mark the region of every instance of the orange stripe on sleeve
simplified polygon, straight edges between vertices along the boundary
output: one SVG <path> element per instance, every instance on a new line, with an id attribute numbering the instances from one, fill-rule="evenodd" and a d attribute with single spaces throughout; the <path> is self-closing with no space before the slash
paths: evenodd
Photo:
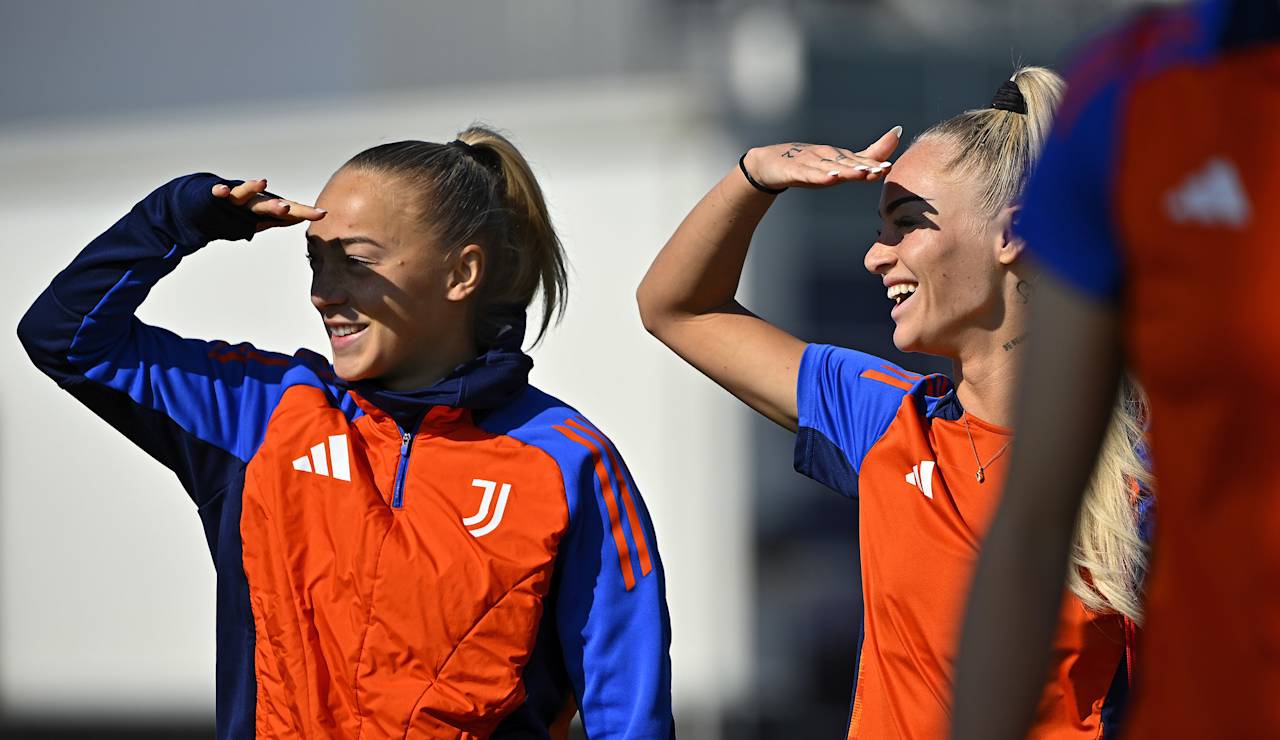
<path id="1" fill-rule="evenodd" d="M 908 372 L 889 364 L 884 364 L 882 367 L 893 375 L 914 383 L 925 377 L 918 374 Z"/>
<path id="2" fill-rule="evenodd" d="M 249 349 L 246 345 L 228 345 L 224 341 L 214 345 L 207 353 L 208 357 L 223 363 L 238 362 L 253 362 L 270 366 L 286 366 L 290 364 L 290 359 L 282 357 L 277 357 L 258 351 Z"/>
<path id="3" fill-rule="evenodd" d="M 629 549 L 621 525 L 617 501 L 600 452 L 591 442 L 563 426 L 555 426 L 554 428 L 569 439 L 582 445 L 591 452 L 597 476 L 599 480 L 608 513 L 612 535 L 617 551 L 625 587 L 628 592 L 634 588 L 636 581 L 629 554 Z"/>
<path id="4" fill-rule="evenodd" d="M 911 391 L 912 384 L 902 379 L 888 375 L 873 369 L 868 369 L 863 372 L 860 377 L 878 381 L 887 384 L 905 391 Z"/>
<path id="5" fill-rule="evenodd" d="M 571 420 L 565 422 L 593 438 L 606 452 L 612 465 L 612 469 L 617 475 L 618 487 L 621 491 L 623 501 L 632 535 L 640 560 L 641 575 L 646 576 L 653 570 L 649 551 L 639 515 L 619 458 L 612 447 L 599 430 L 586 426 L 585 421 Z"/>

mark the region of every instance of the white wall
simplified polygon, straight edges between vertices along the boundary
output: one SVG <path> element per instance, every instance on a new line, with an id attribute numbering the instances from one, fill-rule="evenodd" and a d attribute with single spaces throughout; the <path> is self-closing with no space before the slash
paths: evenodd
<path id="1" fill-rule="evenodd" d="M 536 168 L 573 263 L 569 314 L 535 354 L 534 382 L 578 406 L 612 436 L 629 462 L 654 517 L 669 583 L 677 711 L 713 712 L 742 693 L 750 666 L 750 508 L 745 477 L 746 442 L 738 403 L 681 363 L 642 330 L 634 307 L 633 290 L 649 261 L 691 204 L 734 163 L 735 153 L 694 90 L 668 79 L 621 79 L 534 89 L 495 87 L 241 109 L 221 109 L 0 132 L 0 228 L 6 265 L 0 272 L 0 315 L 9 318 L 0 343 L 0 699 L 12 714 L 211 714 L 213 694 L 213 571 L 194 509 L 173 477 L 31 368 L 12 331 L 27 305 L 75 252 L 156 185 L 185 171 L 210 170 L 229 177 L 269 177 L 272 191 L 301 200 L 313 199 L 332 170 L 353 153 L 374 143 L 408 138 L 444 140 L 476 118 L 509 130 Z M 144 319 L 190 336 L 244 340 L 272 349 L 328 346 L 308 299 L 302 232 L 296 229 L 270 231 L 250 243 L 220 244 L 195 254 L 157 288 L 141 312 Z"/>

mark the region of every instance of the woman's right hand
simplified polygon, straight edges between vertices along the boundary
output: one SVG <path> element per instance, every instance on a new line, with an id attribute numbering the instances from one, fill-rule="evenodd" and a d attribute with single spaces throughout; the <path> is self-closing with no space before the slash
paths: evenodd
<path id="1" fill-rule="evenodd" d="M 255 230 L 260 231 L 270 228 L 293 225 L 304 221 L 318 221 L 326 215 L 326 210 L 282 198 L 266 192 L 267 182 L 265 178 L 246 181 L 234 187 L 223 184 L 214 185 L 211 192 L 216 198 L 225 199 L 237 206 L 248 209 L 252 214 L 261 218 Z"/>
<path id="2" fill-rule="evenodd" d="M 873 181 L 882 178 L 892 165 L 888 160 L 898 146 L 902 128 L 897 125 L 859 153 L 835 146 L 800 143 L 790 143 L 750 149 L 746 154 L 744 165 L 754 181 L 766 187 L 778 189 L 791 187 L 814 188 L 828 187 L 843 182 L 857 180 Z"/>

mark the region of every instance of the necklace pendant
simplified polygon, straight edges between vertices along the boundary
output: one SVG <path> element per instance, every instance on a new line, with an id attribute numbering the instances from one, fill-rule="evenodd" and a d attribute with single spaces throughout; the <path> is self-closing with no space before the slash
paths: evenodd
<path id="1" fill-rule="evenodd" d="M 976 472 L 976 479 L 978 483 L 983 483 L 985 479 L 983 468 L 979 468 Z"/>

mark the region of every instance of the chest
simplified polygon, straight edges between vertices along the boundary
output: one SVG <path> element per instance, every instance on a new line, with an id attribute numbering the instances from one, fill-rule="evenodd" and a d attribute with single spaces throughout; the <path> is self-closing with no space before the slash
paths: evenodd
<path id="1" fill-rule="evenodd" d="M 461 418 L 427 419 L 408 435 L 388 420 L 364 416 L 353 421 L 307 388 L 283 400 L 275 413 L 263 444 L 247 470 L 241 528 L 247 556 L 257 552 L 287 563 L 289 571 L 306 580 L 346 574 L 383 577 L 395 570 L 404 586 L 493 589 L 496 594 L 550 563 L 569 518 L 560 470 L 543 453 L 505 436 L 488 434 Z"/>
<path id="2" fill-rule="evenodd" d="M 922 418 L 906 403 L 887 432 L 864 459 L 859 481 L 860 542 L 866 579 L 879 588 L 952 600 L 967 584 L 979 546 L 997 506 L 1007 462 L 1009 436 L 986 427 L 948 420 Z M 920 589 L 921 582 L 937 584 L 937 589 Z"/>

